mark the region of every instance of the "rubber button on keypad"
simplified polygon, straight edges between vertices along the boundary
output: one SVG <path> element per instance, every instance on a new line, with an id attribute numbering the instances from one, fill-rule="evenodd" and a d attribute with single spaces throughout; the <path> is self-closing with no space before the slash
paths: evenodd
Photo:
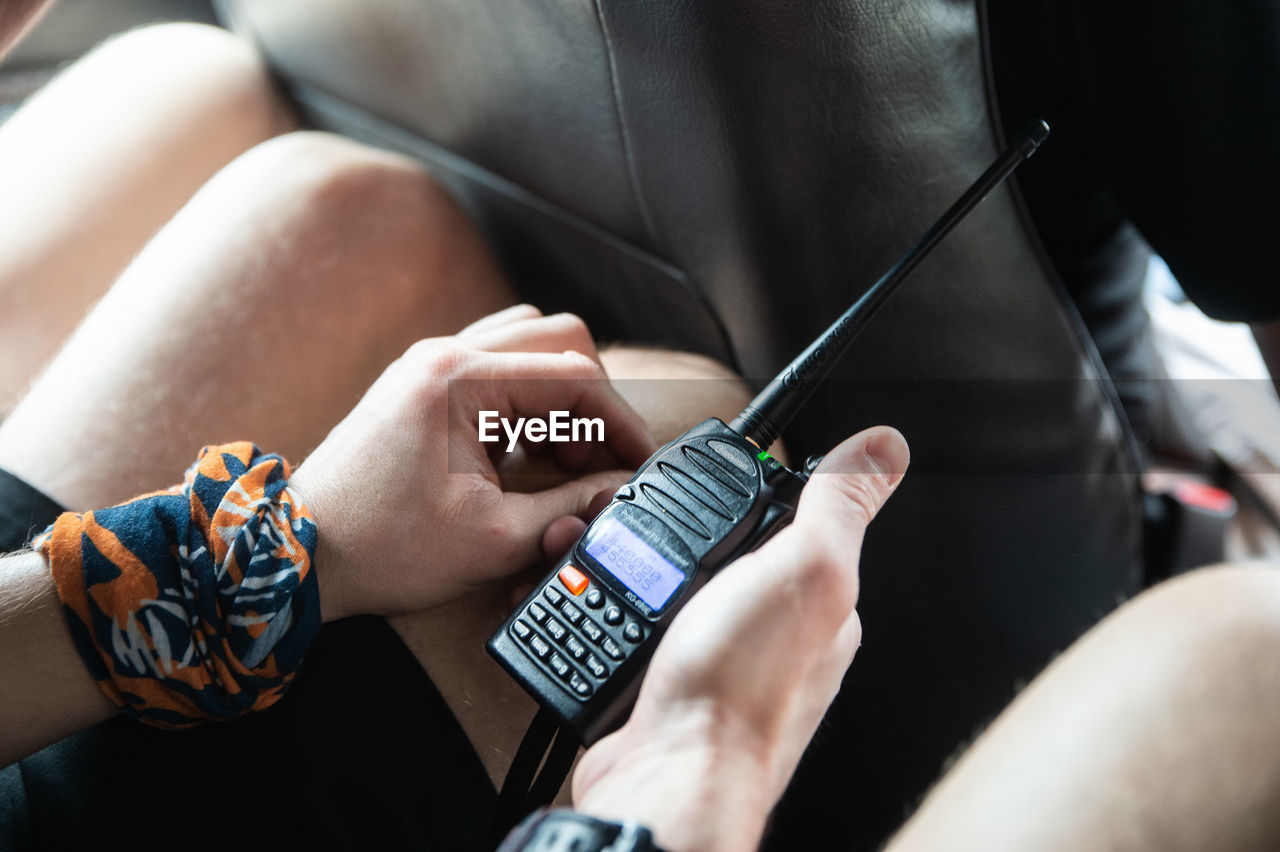
<path id="1" fill-rule="evenodd" d="M 551 649 L 549 644 L 539 636 L 535 634 L 531 638 L 529 643 L 531 648 L 538 658 L 545 658 Z"/>
<path id="2" fill-rule="evenodd" d="M 551 586 L 547 586 L 544 591 L 544 596 L 549 603 L 553 606 L 558 606 L 564 598 L 563 594 L 553 587 Z"/>
<path id="3" fill-rule="evenodd" d="M 615 661 L 619 661 L 623 659 L 624 655 L 620 646 L 609 637 L 605 637 L 604 641 L 601 643 L 601 647 L 607 655 Z"/>
<path id="4" fill-rule="evenodd" d="M 607 624 L 614 625 L 621 623 L 623 619 L 621 611 L 617 606 L 611 606 L 604 612 L 604 619 Z"/>
<path id="5" fill-rule="evenodd" d="M 561 607 L 561 612 L 570 623 L 576 625 L 581 621 L 583 614 L 581 610 L 569 601 L 565 601 Z"/>
<path id="6" fill-rule="evenodd" d="M 598 609 L 604 604 L 604 594 L 598 589 L 592 588 L 586 594 L 584 601 L 589 608 Z"/>
<path id="7" fill-rule="evenodd" d="M 599 643 L 604 634 L 602 628 L 589 618 L 584 618 L 579 626 L 582 631 L 592 642 Z"/>
<path id="8" fill-rule="evenodd" d="M 588 578 L 580 571 L 575 567 L 571 565 L 566 565 L 560 571 L 558 575 L 560 580 L 572 595 L 576 596 L 585 591 L 589 584 Z"/>
<path id="9" fill-rule="evenodd" d="M 628 641 L 634 643 L 639 643 L 644 636 L 640 628 L 636 623 L 632 622 L 627 624 L 623 631 L 623 637 Z"/>
<path id="10" fill-rule="evenodd" d="M 581 660 L 587 653 L 586 647 L 574 637 L 570 636 L 564 644 L 566 651 L 576 660 Z"/>
<path id="11" fill-rule="evenodd" d="M 592 686 L 575 672 L 569 677 L 569 686 L 574 693 L 580 697 L 586 697 L 590 695 L 592 691 Z"/>
<path id="12" fill-rule="evenodd" d="M 607 667 L 597 658 L 593 655 L 588 654 L 584 662 L 585 666 L 589 669 L 594 677 L 602 679 L 607 675 L 608 671 Z"/>
<path id="13" fill-rule="evenodd" d="M 562 678 L 568 678 L 572 669 L 567 662 L 557 653 L 552 653 L 548 661 L 551 668 Z"/>
<path id="14" fill-rule="evenodd" d="M 567 633 L 567 628 L 554 618 L 548 618 L 544 626 L 547 632 L 555 641 L 559 642 L 563 640 Z"/>
<path id="15" fill-rule="evenodd" d="M 517 620 L 511 624 L 511 631 L 515 637 L 521 640 L 526 640 L 532 632 L 530 627 L 522 620 Z"/>
<path id="16" fill-rule="evenodd" d="M 547 614 L 545 609 L 539 603 L 532 603 L 529 607 L 529 612 L 535 621 L 541 623 L 545 619 Z"/>

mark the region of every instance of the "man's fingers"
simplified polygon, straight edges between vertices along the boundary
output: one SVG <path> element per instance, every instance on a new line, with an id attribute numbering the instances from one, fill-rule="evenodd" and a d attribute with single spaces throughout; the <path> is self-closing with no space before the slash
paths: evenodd
<path id="1" fill-rule="evenodd" d="M 900 482 L 909 461 L 909 451 L 902 435 L 890 427 L 876 427 L 849 438 L 829 453 L 812 476 L 802 494 L 795 521 L 756 553 L 743 559 L 752 570 L 763 570 L 758 582 L 765 595 L 786 595 L 788 589 L 799 589 L 815 617 L 808 626 L 824 631 L 847 619 L 858 601 L 860 548 L 867 527 Z"/>
<path id="2" fill-rule="evenodd" d="M 530 352 L 557 353 L 569 351 L 580 352 L 599 364 L 600 360 L 595 342 L 583 320 L 575 315 L 566 312 L 545 317 L 538 315 L 483 328 L 477 331 L 469 331 L 464 338 L 467 345 L 491 352 Z M 485 319 L 493 319 L 503 315 L 499 314 Z"/>
<path id="3" fill-rule="evenodd" d="M 795 524 L 813 533 L 827 536 L 847 534 L 849 530 L 864 530 L 891 495 L 904 475 L 910 460 L 909 449 L 901 433 L 891 427 L 881 426 L 866 430 L 844 441 L 827 454 L 812 476 L 804 491 L 797 512 Z"/>
<path id="4" fill-rule="evenodd" d="M 565 516 L 583 517 L 597 494 L 604 490 L 613 491 L 627 480 L 629 474 L 624 471 L 607 471 L 580 478 L 553 488 L 532 494 L 504 493 L 502 497 L 502 511 L 506 520 L 507 530 L 522 552 L 514 557 L 520 560 L 519 564 L 530 562 L 540 556 L 539 547 L 549 555 L 554 551 L 549 545 L 556 545 L 560 555 L 569 547 L 585 527 L 583 523 L 573 524 Z M 547 538 L 554 526 L 556 532 L 553 540 Z"/>
<path id="5" fill-rule="evenodd" d="M 549 525 L 543 535 L 542 546 L 545 558 L 552 561 L 558 560 L 573 544 L 586 529 L 587 522 L 576 515 L 560 516 Z"/>
<path id="6" fill-rule="evenodd" d="M 543 538 L 543 550 L 546 558 L 552 560 L 559 559 L 585 530 L 589 521 L 597 516 L 609 505 L 616 490 L 622 483 L 623 472 L 619 472 L 619 478 L 614 486 L 599 490 L 590 500 L 585 511 L 577 515 L 563 516 L 555 520 L 548 526 Z"/>
<path id="7" fill-rule="evenodd" d="M 499 410 L 501 416 L 549 419 L 551 411 L 568 411 L 570 420 L 560 425 L 573 439 L 603 442 L 623 465 L 639 466 L 653 453 L 656 445 L 643 418 L 617 393 L 599 364 L 579 353 L 565 352 L 560 354 L 526 353 L 493 353 L 477 358 L 464 383 L 453 383 L 460 389 L 465 385 L 474 395 L 472 403 Z M 475 410 L 462 413 L 472 422 L 479 416 Z M 575 420 L 578 433 L 574 435 Z"/>
<path id="8" fill-rule="evenodd" d="M 542 316 L 541 311 L 533 305 L 527 304 L 518 304 L 477 320 L 460 331 L 457 336 L 463 338 L 467 338 L 506 325 Z"/>

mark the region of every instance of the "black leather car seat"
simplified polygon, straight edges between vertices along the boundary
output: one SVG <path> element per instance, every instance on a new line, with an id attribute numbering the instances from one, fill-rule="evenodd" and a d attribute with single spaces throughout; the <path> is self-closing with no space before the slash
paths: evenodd
<path id="1" fill-rule="evenodd" d="M 413 155 L 429 166 L 478 220 L 523 296 L 545 308 L 577 310 L 602 337 L 681 347 L 723 358 L 756 382 L 769 378 L 886 268 L 996 155 L 999 141 L 984 62 L 980 8 L 964 0 L 686 3 L 675 0 L 487 3 L 470 0 L 225 0 L 222 10 L 234 27 L 258 42 L 309 122 Z M 777 814 L 766 848 L 868 848 L 898 824 L 950 755 L 1054 654 L 1141 583 L 1141 516 L 1133 453 L 1111 389 L 1011 190 L 996 192 L 891 301 L 786 437 L 796 455 L 822 451 L 862 426 L 889 422 L 905 432 L 913 449 L 913 471 L 868 538 L 863 565 L 864 648 Z"/>

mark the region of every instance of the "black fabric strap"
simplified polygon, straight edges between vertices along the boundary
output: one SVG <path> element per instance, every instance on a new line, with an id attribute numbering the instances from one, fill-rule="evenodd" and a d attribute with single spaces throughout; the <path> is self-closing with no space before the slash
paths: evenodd
<path id="1" fill-rule="evenodd" d="M 540 708 L 531 722 L 510 766 L 499 795 L 498 810 L 499 817 L 498 836 L 505 834 L 528 813 L 527 799 L 539 766 L 556 733 L 558 725 L 554 716 L 544 708 Z"/>
<path id="2" fill-rule="evenodd" d="M 551 803 L 563 785 L 570 772 L 581 745 L 577 737 L 566 727 L 562 726 L 559 730 L 541 771 L 538 775 L 528 793 L 527 801 L 528 807 L 543 807 Z"/>
<path id="3" fill-rule="evenodd" d="M 42 531 L 65 510 L 61 505 L 21 479 L 0 468 L 0 554 L 15 551 L 26 547 L 32 537 Z"/>
<path id="4" fill-rule="evenodd" d="M 507 833 L 530 812 L 551 802 L 566 780 L 581 743 L 569 729 L 560 725 L 554 715 L 545 708 L 541 708 L 534 717 L 519 747 L 505 778 L 499 798 L 499 837 Z"/>

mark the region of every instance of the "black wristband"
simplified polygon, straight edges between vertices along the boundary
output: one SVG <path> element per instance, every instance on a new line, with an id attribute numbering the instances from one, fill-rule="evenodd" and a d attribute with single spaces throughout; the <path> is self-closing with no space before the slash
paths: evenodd
<path id="1" fill-rule="evenodd" d="M 540 808 L 525 819 L 509 833 L 497 852 L 663 852 L 655 844 L 650 830 L 633 823 L 614 823 L 588 816 L 569 809 L 553 809 Z"/>

